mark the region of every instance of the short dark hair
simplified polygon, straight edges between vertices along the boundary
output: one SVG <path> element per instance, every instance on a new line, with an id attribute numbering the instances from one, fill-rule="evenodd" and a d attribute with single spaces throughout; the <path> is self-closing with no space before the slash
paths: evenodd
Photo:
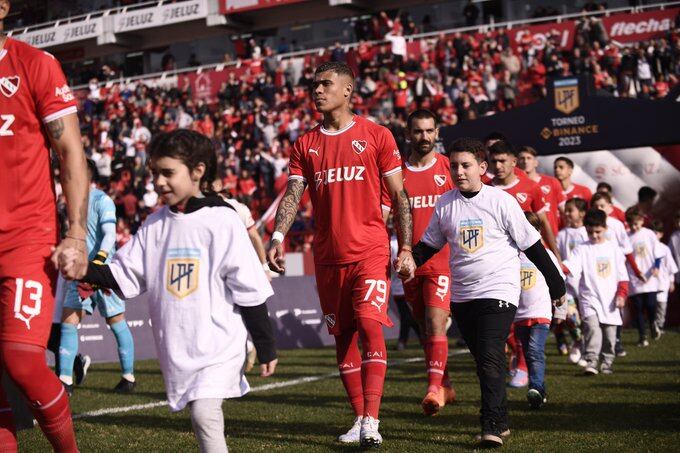
<path id="1" fill-rule="evenodd" d="M 577 197 L 570 199 L 566 201 L 565 206 L 569 205 L 573 205 L 579 212 L 586 212 L 588 208 L 588 203 L 584 199 Z"/>
<path id="2" fill-rule="evenodd" d="M 508 142 L 506 136 L 499 132 L 495 131 L 494 131 L 490 133 L 484 138 L 484 143 L 486 143 L 491 140 L 496 141 L 504 141 Z"/>
<path id="3" fill-rule="evenodd" d="M 602 188 L 603 189 L 609 193 L 612 193 L 613 191 L 612 187 L 609 183 L 605 182 L 601 182 L 599 183 L 598 183 L 596 188 L 596 192 L 600 192 Z"/>
<path id="4" fill-rule="evenodd" d="M 343 62 L 335 61 L 330 61 L 321 64 L 315 69 L 315 74 L 319 74 L 325 72 L 333 72 L 339 75 L 343 75 L 347 76 L 354 81 L 355 77 L 354 73 L 350 66 Z"/>
<path id="5" fill-rule="evenodd" d="M 542 223 L 539 217 L 536 213 L 529 211 L 524 211 L 524 214 L 526 218 L 529 222 L 536 230 L 540 232 L 541 230 L 541 225 Z"/>
<path id="6" fill-rule="evenodd" d="M 658 219 L 653 219 L 650 225 L 650 226 L 653 231 L 661 233 L 664 233 L 664 225 L 662 220 Z"/>
<path id="7" fill-rule="evenodd" d="M 195 169 L 201 163 L 205 165 L 205 172 L 200 182 L 201 191 L 205 193 L 213 193 L 211 183 L 216 179 L 217 171 L 217 159 L 214 146 L 209 138 L 204 135 L 192 130 L 184 129 L 178 129 L 171 132 L 161 133 L 154 137 L 149 146 L 149 158 L 153 160 L 164 157 L 168 157 L 178 159 L 191 170 Z"/>
<path id="8" fill-rule="evenodd" d="M 657 191 L 652 188 L 647 186 L 644 186 L 639 189 L 638 194 L 638 201 L 641 202 L 653 201 L 657 195 Z"/>
<path id="9" fill-rule="evenodd" d="M 601 210 L 597 209 L 589 209 L 586 213 L 584 220 L 584 226 L 589 227 L 607 227 L 607 216 L 605 212 Z"/>
<path id="10" fill-rule="evenodd" d="M 88 158 L 87 160 L 87 164 L 88 170 L 90 173 L 90 181 L 98 181 L 99 179 L 99 175 L 98 170 L 96 164 L 92 159 Z"/>
<path id="11" fill-rule="evenodd" d="M 632 206 L 625 211 L 625 218 L 628 223 L 631 224 L 638 220 L 639 219 L 643 219 L 644 217 L 638 207 L 634 206 Z"/>
<path id="12" fill-rule="evenodd" d="M 561 156 L 556 159 L 555 159 L 554 163 L 561 161 L 565 163 L 571 168 L 573 169 L 574 168 L 574 164 L 572 160 L 566 157 L 562 156 Z"/>
<path id="13" fill-rule="evenodd" d="M 590 201 L 591 205 L 598 201 L 603 199 L 610 204 L 613 202 L 609 193 L 603 192 L 596 192 L 592 197 Z"/>
<path id="14" fill-rule="evenodd" d="M 489 147 L 489 155 L 508 154 L 516 157 L 517 155 L 514 150 L 512 146 L 507 142 L 503 140 L 499 140 Z"/>
<path id="15" fill-rule="evenodd" d="M 438 120 L 436 115 L 428 109 L 418 109 L 409 114 L 407 121 L 407 129 L 411 129 L 413 121 L 419 119 L 433 119 L 436 128 L 437 126 Z"/>
<path id="16" fill-rule="evenodd" d="M 534 148 L 530 146 L 526 145 L 519 148 L 517 155 L 518 154 L 525 152 L 530 154 L 535 157 L 537 156 L 537 152 L 535 148 Z"/>
<path id="17" fill-rule="evenodd" d="M 447 148 L 447 153 L 449 157 L 454 153 L 458 153 L 467 152 L 473 154 L 478 163 L 483 163 L 486 159 L 487 150 L 485 144 L 478 140 L 478 139 L 466 137 L 462 137 L 449 144 Z"/>

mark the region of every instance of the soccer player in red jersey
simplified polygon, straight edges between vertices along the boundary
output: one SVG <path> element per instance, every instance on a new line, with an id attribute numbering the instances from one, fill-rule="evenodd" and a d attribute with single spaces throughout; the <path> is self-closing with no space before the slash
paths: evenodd
<path id="1" fill-rule="evenodd" d="M 62 452 L 77 452 L 68 398 L 62 384 L 46 364 L 45 351 L 52 322 L 56 276 L 55 264 L 64 267 L 63 252 L 73 252 L 77 258 L 74 268 L 65 273 L 65 277 L 73 279 L 84 276 L 87 265 L 87 253 L 85 241 L 88 198 L 88 183 L 85 157 L 81 145 L 75 100 L 67 84 L 59 63 L 49 54 L 0 33 L 0 314 L 0 370 L 6 372 L 29 402 L 32 413 L 55 451 Z M 49 153 L 50 145 L 58 153 L 61 164 L 62 183 L 67 200 L 70 228 L 64 240 L 55 248 L 58 236 L 55 197 Z M 13 451 L 17 449 L 16 432 L 12 413 L 4 392 L 0 388 L 0 451 Z M 0 31 L 9 11 L 9 0 L 0 0 Z"/>
<path id="2" fill-rule="evenodd" d="M 427 393 L 421 404 L 425 415 L 436 415 L 445 404 L 455 402 L 455 393 L 450 383 L 447 364 L 448 354 L 447 321 L 450 314 L 450 286 L 449 249 L 447 244 L 427 264 L 417 270 L 414 278 L 404 284 L 405 296 L 411 307 L 414 318 L 419 325 L 421 334 L 421 342 L 424 346 L 428 381 Z M 408 159 L 403 165 L 403 176 L 404 186 L 409 196 L 413 221 L 413 245 L 417 244 L 428 225 L 436 202 L 442 194 L 454 188 L 450 175 L 449 162 L 448 158 L 436 152 L 434 146 L 438 136 L 438 129 L 435 115 L 427 110 L 415 110 L 407 119 L 407 131 L 410 142 L 410 153 Z"/>
<path id="3" fill-rule="evenodd" d="M 535 149 L 529 146 L 522 146 L 518 153 L 518 165 L 526 174 L 529 179 L 537 183 L 542 192 L 548 207 L 547 215 L 554 235 L 556 236 L 559 230 L 559 220 L 561 217 L 566 199 L 559 181 L 554 177 L 543 174 L 537 173 L 538 164 L 537 153 Z"/>
<path id="4" fill-rule="evenodd" d="M 278 208 L 268 257 L 273 271 L 283 272 L 283 238 L 294 221 L 300 199 L 308 184 L 316 227 L 314 242 L 315 273 L 321 306 L 329 333 L 335 336 L 337 357 L 341 377 L 356 416 L 352 429 L 337 439 L 342 442 L 361 442 L 362 447 L 378 446 L 383 442 L 379 432 L 379 410 L 387 364 L 387 355 L 382 326 L 392 324 L 387 314 L 389 293 L 389 242 L 381 211 L 381 181 L 385 181 L 395 212 L 398 229 L 400 249 L 394 268 L 415 268 L 411 253 L 412 223 L 408 197 L 403 187 L 400 152 L 389 130 L 353 113 L 349 107 L 355 81 L 353 71 L 345 63 L 329 62 L 316 68 L 313 84 L 312 97 L 317 109 L 323 114 L 323 121 L 296 141 L 290 156 L 288 186 Z M 363 355 L 359 352 L 358 341 L 362 343 Z"/>
<path id="5" fill-rule="evenodd" d="M 536 213 L 540 219 L 542 224 L 541 234 L 553 253 L 559 258 L 559 251 L 557 247 L 553 230 L 547 215 L 549 206 L 539 185 L 528 178 L 519 178 L 514 171 L 517 165 L 517 156 L 512 148 L 507 142 L 497 140 L 489 149 L 490 166 L 494 174 L 491 184 L 500 188 L 514 196 L 523 210 Z"/>
<path id="6" fill-rule="evenodd" d="M 554 176 L 559 180 L 567 200 L 573 198 L 580 198 L 589 203 L 593 193 L 585 186 L 573 183 L 572 183 L 571 179 L 574 167 L 574 164 L 572 160 L 563 156 L 557 158 L 554 162 Z"/>

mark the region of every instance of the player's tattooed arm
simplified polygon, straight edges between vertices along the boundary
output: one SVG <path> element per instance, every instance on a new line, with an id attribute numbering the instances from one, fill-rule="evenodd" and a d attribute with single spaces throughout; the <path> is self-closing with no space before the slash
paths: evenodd
<path id="1" fill-rule="evenodd" d="M 303 180 L 297 179 L 289 179 L 286 191 L 281 201 L 277 211 L 275 222 L 275 230 L 285 235 L 292 225 L 295 220 L 301 198 L 305 188 L 305 184 Z"/>
<path id="2" fill-rule="evenodd" d="M 396 209 L 399 225 L 399 243 L 403 246 L 405 245 L 410 246 L 412 243 L 412 218 L 408 195 L 405 188 L 402 188 L 397 194 L 396 198 L 393 198 L 393 203 Z"/>
<path id="3" fill-rule="evenodd" d="M 305 189 L 305 184 L 303 180 L 295 178 L 289 178 L 287 188 L 278 208 L 275 221 L 275 232 L 285 235 L 288 232 L 294 221 L 297 213 L 300 200 Z M 273 236 L 267 256 L 270 269 L 275 272 L 282 274 L 285 270 L 284 248 L 280 238 L 275 241 Z"/>
<path id="4" fill-rule="evenodd" d="M 66 199 L 69 224 L 69 229 L 63 241 L 59 244 L 54 253 L 52 259 L 54 263 L 68 279 L 79 279 L 83 277 L 87 269 L 87 252 L 85 241 L 87 226 L 87 215 L 89 191 L 89 183 L 86 160 L 82 145 L 77 114 L 73 113 L 45 124 L 53 148 L 59 157 L 62 188 Z M 68 249 L 77 250 L 78 258 L 66 271 L 64 254 Z"/>

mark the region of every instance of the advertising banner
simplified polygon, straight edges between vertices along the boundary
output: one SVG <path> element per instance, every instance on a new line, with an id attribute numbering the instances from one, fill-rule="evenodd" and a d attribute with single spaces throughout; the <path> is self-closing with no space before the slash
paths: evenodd
<path id="1" fill-rule="evenodd" d="M 308 0 L 220 0 L 220 14 L 227 14 L 240 13 L 253 10 L 262 9 L 291 4 L 300 3 Z"/>
<path id="2" fill-rule="evenodd" d="M 205 18 L 207 15 L 207 5 L 206 0 L 195 0 L 184 2 L 167 4 L 159 7 L 146 8 L 120 14 L 114 17 L 114 33 L 120 33 L 140 29 L 155 27 Z"/>
<path id="3" fill-rule="evenodd" d="M 101 34 L 103 30 L 103 21 L 101 17 L 68 24 L 28 32 L 20 34 L 14 35 L 12 37 L 27 43 L 32 46 L 39 48 L 45 48 L 66 43 L 95 38 Z"/>

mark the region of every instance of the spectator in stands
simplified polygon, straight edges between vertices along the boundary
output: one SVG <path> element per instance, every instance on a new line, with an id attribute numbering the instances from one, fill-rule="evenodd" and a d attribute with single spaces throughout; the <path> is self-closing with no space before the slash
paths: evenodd
<path id="1" fill-rule="evenodd" d="M 468 0 L 463 10 L 463 15 L 465 18 L 465 26 L 472 26 L 476 25 L 480 12 L 479 8 L 475 4 L 473 0 Z"/>

